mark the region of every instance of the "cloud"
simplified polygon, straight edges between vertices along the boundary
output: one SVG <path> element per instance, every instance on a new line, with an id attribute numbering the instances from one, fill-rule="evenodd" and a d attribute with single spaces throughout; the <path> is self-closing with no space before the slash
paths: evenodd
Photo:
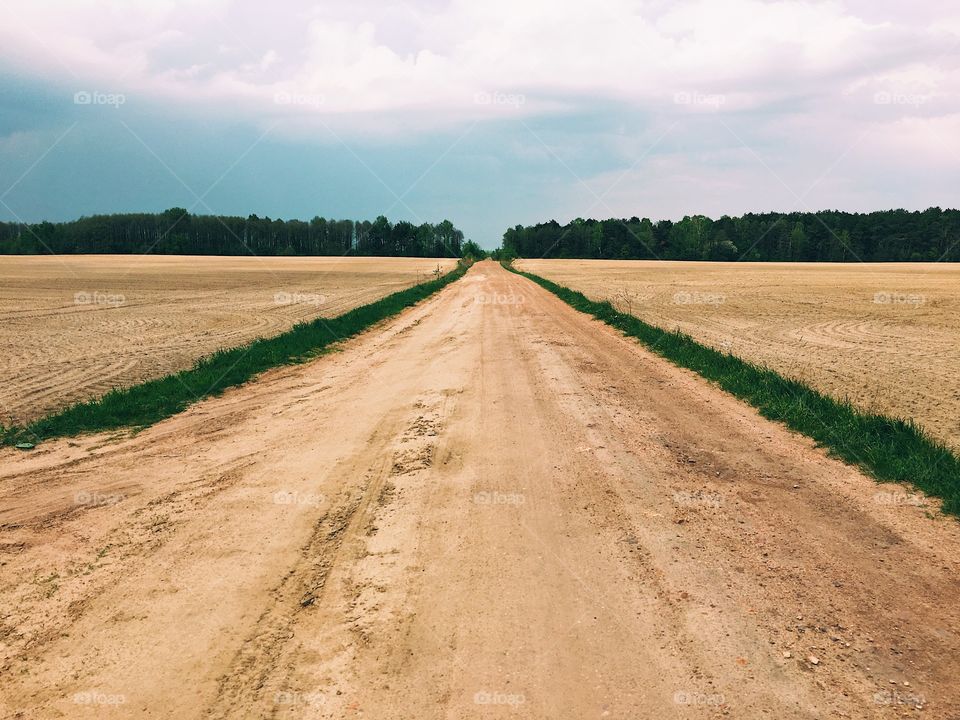
<path id="1" fill-rule="evenodd" d="M 316 7 L 300 0 L 286 4 L 282 13 L 250 0 L 175 0 L 122 2 L 118 0 L 14 0 L 0 10 L 0 39 L 4 60 L 19 72 L 101 87 L 156 102 L 173 101 L 187 108 L 238 107 L 251 120 L 265 122 L 277 117 L 309 123 L 366 115 L 361 128 L 386 131 L 405 116 L 423 127 L 587 109 L 596 100 L 611 100 L 669 112 L 677 94 L 723 97 L 726 110 L 768 107 L 791 99 L 828 98 L 905 73 L 910 66 L 935 69 L 921 78 L 931 94 L 956 92 L 956 78 L 942 70 L 957 56 L 957 21 L 947 16 L 927 24 L 911 22 L 912 6 L 882 20 L 861 18 L 849 3 L 800 0 L 699 0 L 669 3 L 634 0 L 600 0 L 587 4 L 532 0 L 457 0 L 444 4 L 420 0 L 392 4 L 364 3 L 349 7 Z"/>

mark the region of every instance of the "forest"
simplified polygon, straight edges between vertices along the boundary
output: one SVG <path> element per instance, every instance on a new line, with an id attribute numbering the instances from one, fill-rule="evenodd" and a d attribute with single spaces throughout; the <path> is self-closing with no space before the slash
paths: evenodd
<path id="1" fill-rule="evenodd" d="M 404 221 L 392 223 L 383 215 L 372 221 L 332 220 L 316 217 L 309 221 L 262 218 L 255 215 L 243 217 L 194 215 L 181 208 L 173 208 L 161 213 L 95 215 L 68 222 L 0 223 L 0 254 L 95 254 L 100 253 L 123 254 L 244 255 L 271 256 L 275 255 L 334 256 L 347 255 L 429 257 L 461 257 L 464 234 L 448 220 L 417 225 Z"/>
<path id="2" fill-rule="evenodd" d="M 679 221 L 639 219 L 575 220 L 563 226 L 555 221 L 525 227 L 519 224 L 504 233 L 500 254 L 505 257 L 695 260 L 738 261 L 882 262 L 899 261 L 960 261 L 960 211 L 931 208 L 924 211 L 891 210 L 863 214 L 832 211 L 781 214 L 777 213 L 750 214 L 713 220 L 703 215 L 688 216 Z"/>

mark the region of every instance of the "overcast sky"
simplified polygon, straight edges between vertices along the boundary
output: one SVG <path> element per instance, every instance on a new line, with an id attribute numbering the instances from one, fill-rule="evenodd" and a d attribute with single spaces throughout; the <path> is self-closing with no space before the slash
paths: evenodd
<path id="1" fill-rule="evenodd" d="M 179 205 L 200 213 L 309 217 L 451 220 L 487 248 L 497 245 L 506 226 L 557 218 L 741 214 L 745 211 L 956 207 L 960 174 L 960 3 L 936 0 L 639 1 L 435 0 L 264 3 L 245 0 L 6 0 L 0 7 L 0 219 L 67 219 L 100 212 L 155 211 Z"/>

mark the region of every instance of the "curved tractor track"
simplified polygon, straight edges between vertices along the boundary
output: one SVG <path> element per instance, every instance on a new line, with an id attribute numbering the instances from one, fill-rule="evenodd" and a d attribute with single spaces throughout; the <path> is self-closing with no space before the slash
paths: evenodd
<path id="1" fill-rule="evenodd" d="M 701 380 L 666 363 L 528 281 L 483 262 L 436 296 L 314 362 L 273 372 L 133 436 L 99 436 L 45 444 L 32 453 L 0 452 L 0 716 L 14 718 L 104 717 L 289 718 L 954 718 L 960 716 L 960 528 L 903 487 L 880 486 Z"/>

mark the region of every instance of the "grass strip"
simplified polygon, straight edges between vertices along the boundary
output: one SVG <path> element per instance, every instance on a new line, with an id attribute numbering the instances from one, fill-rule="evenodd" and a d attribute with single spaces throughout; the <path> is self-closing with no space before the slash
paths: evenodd
<path id="1" fill-rule="evenodd" d="M 647 323 L 632 315 L 620 312 L 608 301 L 595 301 L 578 292 L 531 273 L 521 271 L 505 264 L 506 269 L 525 277 L 551 292 L 575 309 L 593 316 L 639 341 L 652 351 L 679 366 L 693 371 L 755 407 L 765 417 L 810 437 L 836 457 L 859 468 L 879 481 L 909 483 L 929 495 L 942 498 L 944 512 L 960 516 L 960 458 L 943 444 L 931 438 L 911 420 L 891 418 L 859 410 L 850 403 L 829 397 L 800 382 L 786 378 L 771 370 L 702 344 L 680 331 L 669 331 Z"/>
<path id="2" fill-rule="evenodd" d="M 458 279 L 466 272 L 468 265 L 461 262 L 456 269 L 438 278 L 394 293 L 333 318 L 320 318 L 298 324 L 285 333 L 271 338 L 259 339 L 235 348 L 221 350 L 198 360 L 192 368 L 126 388 L 115 388 L 98 399 L 79 403 L 23 426 L 0 428 L 0 442 L 9 445 L 24 442 L 34 443 L 51 438 L 124 428 L 142 428 L 174 415 L 203 398 L 219 395 L 228 388 L 239 386 L 259 374 L 274 367 L 301 362 L 317 355 L 336 343 L 352 337 L 430 296 Z"/>

